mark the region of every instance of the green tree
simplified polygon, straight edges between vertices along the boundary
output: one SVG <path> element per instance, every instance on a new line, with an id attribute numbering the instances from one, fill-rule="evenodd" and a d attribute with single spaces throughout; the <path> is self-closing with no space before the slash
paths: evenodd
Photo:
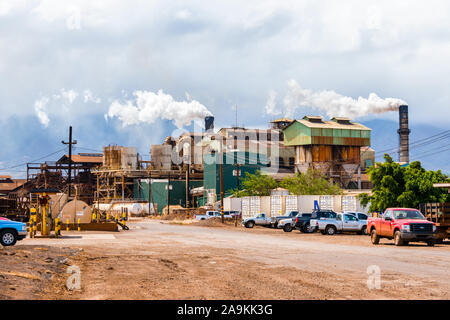
<path id="1" fill-rule="evenodd" d="M 443 190 L 432 187 L 434 183 L 449 182 L 449 178 L 440 171 L 428 171 L 421 167 L 421 163 L 417 161 L 412 163 L 406 167 L 402 167 L 397 163 L 395 163 L 389 155 L 384 154 L 385 162 L 375 164 L 377 165 L 368 169 L 368 173 L 373 186 L 372 195 L 364 194 L 359 196 L 362 205 L 367 206 L 370 201 L 370 211 L 384 211 L 386 208 L 399 206 L 404 207 L 418 208 L 420 203 L 437 202 L 445 202 L 450 200 L 449 195 Z"/>
<path id="2" fill-rule="evenodd" d="M 272 190 L 278 187 L 278 183 L 270 176 L 261 174 L 259 169 L 255 174 L 251 174 L 246 172 L 241 184 L 242 190 L 235 189 L 231 191 L 233 195 L 237 197 L 254 196 L 269 196 Z"/>
<path id="3" fill-rule="evenodd" d="M 309 169 L 305 174 L 296 173 L 293 177 L 287 177 L 282 180 L 280 184 L 281 187 L 287 189 L 291 194 L 296 195 L 337 195 L 342 194 L 342 190 L 339 186 L 332 183 L 322 174 L 318 171 L 313 169 Z"/>

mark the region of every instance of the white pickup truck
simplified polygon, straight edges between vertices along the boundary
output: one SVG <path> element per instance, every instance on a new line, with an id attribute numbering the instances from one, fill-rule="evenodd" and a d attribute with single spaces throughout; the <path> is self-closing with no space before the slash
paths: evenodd
<path id="1" fill-rule="evenodd" d="M 218 211 L 208 211 L 203 215 L 195 215 L 194 218 L 196 220 L 205 220 L 213 218 L 221 218 L 222 216 L 220 212 Z M 224 218 L 233 218 L 233 216 L 229 214 L 224 214 Z"/>
<path id="2" fill-rule="evenodd" d="M 338 213 L 335 219 L 324 218 L 320 219 L 311 219 L 310 222 L 311 227 L 316 227 L 322 234 L 327 235 L 334 235 L 339 232 L 356 232 L 359 234 L 367 234 L 367 220 L 361 220 L 357 218 L 354 214 L 346 213 Z"/>

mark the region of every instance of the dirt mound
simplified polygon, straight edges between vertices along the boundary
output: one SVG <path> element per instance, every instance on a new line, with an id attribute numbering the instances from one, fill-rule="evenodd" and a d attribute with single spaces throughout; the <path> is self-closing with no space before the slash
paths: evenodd
<path id="1" fill-rule="evenodd" d="M 210 227 L 214 227 L 233 226 L 235 225 L 235 220 L 233 219 L 224 219 L 224 223 L 222 223 L 222 218 L 218 217 L 219 218 L 213 218 L 205 220 L 202 220 L 197 222 L 197 225 L 202 226 Z M 240 223 L 238 220 L 237 223 L 238 227 L 240 224 Z"/>

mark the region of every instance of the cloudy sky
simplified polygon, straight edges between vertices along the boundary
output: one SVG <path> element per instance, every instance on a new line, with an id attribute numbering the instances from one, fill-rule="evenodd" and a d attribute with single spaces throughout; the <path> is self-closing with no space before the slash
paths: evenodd
<path id="1" fill-rule="evenodd" d="M 330 115 L 326 110 L 308 105 L 318 97 L 301 102 L 298 95 L 293 95 L 293 89 L 356 101 L 368 101 L 376 95 L 380 101 L 405 101 L 410 107 L 412 125 L 431 124 L 440 130 L 448 129 L 450 114 L 450 2 L 445 0 L 411 1 L 302 0 L 290 1 L 46 1 L 0 0 L 0 123 L 2 130 L 0 151 L 0 173 L 20 174 L 20 163 L 35 160 L 64 148 L 60 141 L 67 138 L 68 126 L 73 125 L 79 153 L 97 150 L 108 144 L 136 146 L 142 154 L 148 155 L 150 144 L 161 142 L 166 135 L 188 128 L 194 119 L 213 114 L 216 118 L 216 127 L 231 125 L 236 121 L 233 106 L 237 105 L 239 126 L 266 127 L 269 120 L 282 115 L 302 117 L 307 113 Z M 374 115 L 358 112 L 360 105 L 356 103 L 349 115 L 361 121 L 377 119 L 396 120 L 399 116 L 394 112 Z"/>

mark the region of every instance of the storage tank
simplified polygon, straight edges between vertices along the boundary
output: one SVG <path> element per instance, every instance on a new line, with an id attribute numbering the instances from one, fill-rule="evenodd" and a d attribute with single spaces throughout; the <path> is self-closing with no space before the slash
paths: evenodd
<path id="1" fill-rule="evenodd" d="M 144 212 L 144 208 L 143 204 L 139 203 L 114 203 L 111 207 L 111 211 L 118 212 L 123 210 L 121 209 L 127 210 L 129 215 L 138 216 L 138 215 L 142 215 Z"/>
<path id="2" fill-rule="evenodd" d="M 50 195 L 50 206 L 52 219 L 55 219 L 61 212 L 61 211 L 67 202 L 68 198 L 67 194 L 63 193 L 58 193 L 56 194 Z"/>
<path id="3" fill-rule="evenodd" d="M 92 211 L 90 206 L 83 201 L 79 200 L 74 200 L 67 203 L 63 208 L 61 214 L 62 222 L 65 223 L 69 220 L 69 223 L 78 223 L 78 219 L 80 219 L 80 223 L 90 223 L 92 216 Z"/>

